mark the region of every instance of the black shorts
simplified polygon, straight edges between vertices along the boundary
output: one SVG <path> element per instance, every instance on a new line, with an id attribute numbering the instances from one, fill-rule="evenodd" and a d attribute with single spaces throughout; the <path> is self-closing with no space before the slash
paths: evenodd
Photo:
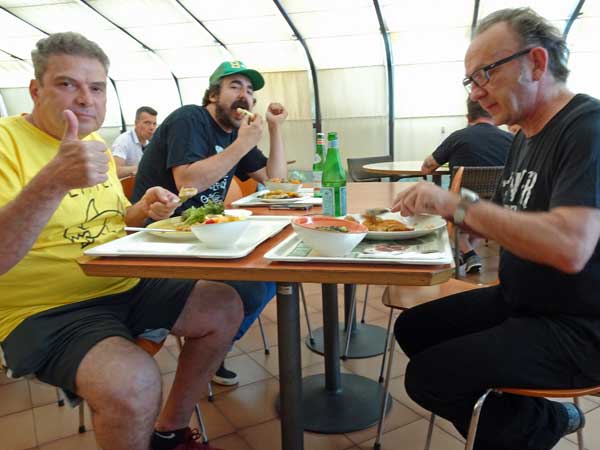
<path id="1" fill-rule="evenodd" d="M 195 284 L 195 280 L 143 279 L 132 289 L 125 292 L 58 307 L 30 316 L 17 326 L 0 345 L 9 375 L 15 378 L 34 374 L 41 381 L 61 388 L 69 397 L 74 398 L 76 373 L 80 363 L 89 350 L 100 341 L 113 336 L 119 336 L 131 341 L 140 336 L 160 343 L 166 337 L 178 318 Z"/>

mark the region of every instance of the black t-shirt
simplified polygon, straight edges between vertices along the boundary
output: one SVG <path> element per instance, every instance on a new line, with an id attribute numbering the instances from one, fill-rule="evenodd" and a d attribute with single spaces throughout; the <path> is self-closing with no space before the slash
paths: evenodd
<path id="1" fill-rule="evenodd" d="M 546 211 L 559 206 L 567 207 L 580 206 L 595 208 L 600 207 L 600 101 L 586 95 L 578 94 L 538 133 L 528 139 L 519 131 L 509 154 L 502 179 L 493 201 L 518 211 Z M 546 326 L 556 337 L 555 341 L 570 358 L 568 362 L 593 379 L 600 379 L 600 246 L 597 242 L 594 253 L 581 272 L 574 274 L 567 274 L 549 266 L 525 260 L 505 250 L 501 252 L 499 274 L 504 297 L 517 315 L 533 316 L 545 321 Z"/>
<path id="2" fill-rule="evenodd" d="M 225 132 L 215 121 L 205 108 L 195 105 L 186 105 L 176 110 L 168 116 L 158 128 L 149 144 L 146 148 L 138 167 L 132 201 L 137 202 L 149 187 L 161 186 L 175 193 L 178 192 L 172 172 L 172 168 L 181 165 L 189 164 L 215 155 L 226 149 L 236 140 L 238 133 L 235 129 L 230 133 Z M 201 206 L 209 200 L 223 201 L 234 175 L 245 181 L 249 174 L 266 166 L 268 160 L 258 148 L 254 147 L 219 181 L 187 201 L 176 211 L 175 215 L 192 206 Z"/>
<path id="3" fill-rule="evenodd" d="M 455 131 L 446 138 L 435 151 L 432 155 L 436 162 L 441 165 L 448 162 L 451 169 L 456 166 L 503 166 L 513 139 L 513 135 L 493 125 L 485 123 L 479 123 L 460 130 Z"/>

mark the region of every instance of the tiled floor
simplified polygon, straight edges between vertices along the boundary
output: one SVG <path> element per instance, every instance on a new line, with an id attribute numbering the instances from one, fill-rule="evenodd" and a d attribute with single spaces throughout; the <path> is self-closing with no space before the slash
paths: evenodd
<path id="1" fill-rule="evenodd" d="M 202 398 L 201 406 L 212 445 L 229 450 L 280 450 L 280 425 L 274 404 L 278 393 L 278 364 L 276 322 L 276 306 L 274 300 L 261 315 L 271 348 L 271 355 L 265 355 L 258 326 L 254 326 L 228 356 L 227 367 L 239 373 L 241 380 L 239 387 L 229 388 L 214 386 L 215 397 L 214 403 Z M 77 435 L 77 411 L 67 407 L 57 407 L 55 390 L 49 386 L 23 380 L 9 380 L 0 375 L 0 450 L 97 450 L 93 430 Z M 404 389 L 403 379 L 407 358 L 397 349 L 391 385 L 391 393 L 394 405 L 386 422 L 386 429 L 382 450 L 415 450 L 423 447 L 426 433 L 428 413 L 409 399 Z M 371 450 L 376 432 L 376 426 L 356 433 L 333 435 L 305 433 L 305 449 L 310 450 Z M 587 414 L 586 438 L 588 450 L 600 450 L 600 398 L 590 397 L 582 401 Z M 462 439 L 449 423 L 439 420 L 433 436 L 432 450 L 459 450 L 463 448 Z M 469 275 L 466 279 L 475 283 L 490 283 L 497 277 L 497 246 L 491 245 L 479 251 L 484 263 L 484 270 L 479 275 Z M 169 388 L 173 380 L 177 354 L 175 342 L 171 339 L 156 357 L 163 374 L 164 391 Z M 370 286 L 366 318 L 368 322 L 386 327 L 387 309 L 380 302 L 383 287 Z M 381 356 L 367 359 L 342 361 L 342 370 L 378 379 Z M 319 285 L 305 284 L 309 317 L 314 328 L 322 325 L 320 291 Z M 322 357 L 311 352 L 302 344 L 302 367 L 305 375 L 324 372 Z M 562 440 L 555 450 L 576 450 L 572 436 Z M 358 286 L 359 309 L 362 313 L 363 286 Z M 302 333 L 306 336 L 306 324 L 302 310 Z M 89 410 L 85 416 L 89 428 Z"/>

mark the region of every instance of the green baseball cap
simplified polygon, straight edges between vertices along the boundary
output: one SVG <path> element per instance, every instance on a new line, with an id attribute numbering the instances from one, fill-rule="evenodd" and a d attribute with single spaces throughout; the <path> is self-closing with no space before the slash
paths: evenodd
<path id="1" fill-rule="evenodd" d="M 210 86 L 216 85 L 224 77 L 238 73 L 244 75 L 250 79 L 254 91 L 261 89 L 265 84 L 263 76 L 257 71 L 246 67 L 242 61 L 227 61 L 220 64 L 210 77 L 209 82 Z"/>

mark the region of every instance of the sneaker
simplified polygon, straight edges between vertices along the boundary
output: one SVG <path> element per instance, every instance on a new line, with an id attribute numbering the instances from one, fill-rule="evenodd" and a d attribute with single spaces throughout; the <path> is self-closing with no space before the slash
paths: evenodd
<path id="1" fill-rule="evenodd" d="M 567 413 L 568 417 L 568 421 L 567 428 L 564 434 L 567 435 L 578 431 L 584 427 L 586 421 L 584 413 L 573 403 L 563 403 L 562 405 Z"/>
<path id="2" fill-rule="evenodd" d="M 470 273 L 479 272 L 482 266 L 481 260 L 479 256 L 475 254 L 467 258 L 465 262 L 466 266 L 465 269 L 466 273 Z"/>
<path id="3" fill-rule="evenodd" d="M 235 385 L 239 383 L 239 379 L 238 375 L 234 372 L 229 370 L 224 367 L 224 364 L 221 365 L 213 377 L 212 381 L 220 385 L 229 386 Z"/>
<path id="4" fill-rule="evenodd" d="M 185 436 L 183 442 L 176 446 L 173 450 L 224 450 L 214 447 L 213 447 L 206 443 L 201 442 L 202 438 L 200 433 L 197 429 L 193 429 L 187 428 Z"/>

